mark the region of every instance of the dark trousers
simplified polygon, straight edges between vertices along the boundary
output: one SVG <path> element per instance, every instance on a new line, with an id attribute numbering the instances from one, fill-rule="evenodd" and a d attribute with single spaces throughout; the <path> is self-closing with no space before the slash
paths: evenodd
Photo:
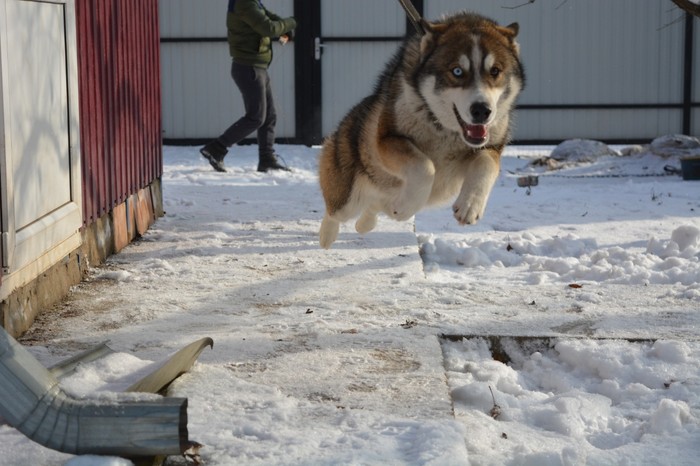
<path id="1" fill-rule="evenodd" d="M 273 156 L 274 152 L 273 146 L 276 121 L 276 112 L 268 74 L 266 69 L 236 63 L 232 61 L 231 75 L 242 95 L 246 114 L 226 129 L 219 139 L 226 147 L 232 146 L 257 130 L 257 136 L 260 160 Z"/>

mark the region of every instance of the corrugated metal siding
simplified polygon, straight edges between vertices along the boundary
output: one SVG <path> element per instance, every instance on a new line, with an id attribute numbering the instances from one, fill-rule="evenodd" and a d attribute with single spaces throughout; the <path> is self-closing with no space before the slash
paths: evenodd
<path id="1" fill-rule="evenodd" d="M 347 37 L 382 36 L 400 36 L 404 34 L 406 21 L 404 12 L 398 1 L 356 0 L 348 1 L 326 0 L 321 2 L 321 24 L 323 36 Z"/>
<path id="2" fill-rule="evenodd" d="M 244 106 L 240 93 L 230 75 L 231 60 L 226 42 L 222 38 L 221 42 L 164 42 L 161 48 L 163 108 L 163 137 L 193 139 L 217 137 L 231 124 L 244 114 Z M 294 82 L 294 47 L 273 45 L 274 59 L 269 71 L 278 118 L 276 129 L 276 137 L 294 137 L 295 133 L 294 111 L 295 107 Z"/>
<path id="3" fill-rule="evenodd" d="M 401 41 L 382 40 L 372 41 L 372 38 L 403 37 L 406 31 L 406 16 L 398 1 L 357 0 L 352 2 L 330 0 L 321 2 L 321 30 L 323 42 L 322 69 L 322 131 L 324 135 L 330 134 L 348 111 L 365 97 L 371 93 L 379 75 L 385 67 L 387 62 L 395 52 Z M 356 38 L 366 38 L 366 41 L 358 42 Z"/>
<path id="4" fill-rule="evenodd" d="M 79 81 L 84 223 L 89 224 L 162 175 L 161 112 L 158 6 L 157 0 L 76 0 Z"/>
<path id="5" fill-rule="evenodd" d="M 360 43 L 328 42 L 324 44 L 323 59 L 321 64 L 323 76 L 322 87 L 322 130 L 324 135 L 330 134 L 349 110 L 372 92 L 374 86 L 386 65 L 387 61 L 391 58 L 400 42 L 364 42 Z M 363 70 L 362 74 L 356 71 Z"/>
<path id="6" fill-rule="evenodd" d="M 219 38 L 226 36 L 226 15 L 228 0 L 205 0 L 204 2 L 188 0 L 161 0 L 159 9 L 160 17 L 160 29 L 162 37 L 198 37 Z M 271 9 L 276 12 L 277 3 Z"/>
<path id="7" fill-rule="evenodd" d="M 227 34 L 226 25 L 227 0 L 208 0 L 204 2 L 194 2 L 190 0 L 161 0 L 160 25 L 163 42 L 161 48 L 163 107 L 163 137 L 167 139 L 204 139 L 218 136 L 231 124 L 243 115 L 244 109 L 242 98 L 230 75 L 231 60 L 226 39 Z M 294 137 L 296 133 L 295 114 L 295 97 L 294 48 L 292 44 L 284 46 L 273 44 L 274 59 L 269 71 L 278 118 L 275 137 Z M 266 5 L 273 12 L 283 17 L 293 16 L 293 0 L 280 0 Z"/>

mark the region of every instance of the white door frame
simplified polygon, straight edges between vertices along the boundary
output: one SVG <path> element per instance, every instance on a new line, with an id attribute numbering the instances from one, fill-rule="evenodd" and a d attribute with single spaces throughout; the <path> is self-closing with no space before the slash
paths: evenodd
<path id="1" fill-rule="evenodd" d="M 77 48 L 75 7 L 74 0 L 5 0 L 0 5 L 0 186 L 2 238 L 3 276 L 0 298 L 31 280 L 79 246 L 82 220 L 79 125 Z"/>

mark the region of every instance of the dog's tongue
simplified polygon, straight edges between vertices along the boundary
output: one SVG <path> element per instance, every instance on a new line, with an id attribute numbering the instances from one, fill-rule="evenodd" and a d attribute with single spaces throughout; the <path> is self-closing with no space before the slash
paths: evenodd
<path id="1" fill-rule="evenodd" d="M 487 134 L 487 127 L 484 125 L 466 125 L 468 136 L 473 139 L 485 139 Z"/>

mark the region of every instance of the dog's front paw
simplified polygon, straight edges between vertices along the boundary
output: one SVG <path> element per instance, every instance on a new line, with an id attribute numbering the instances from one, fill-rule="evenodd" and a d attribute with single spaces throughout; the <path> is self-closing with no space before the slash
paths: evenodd
<path id="1" fill-rule="evenodd" d="M 470 195 L 465 200 L 461 201 L 461 196 L 453 205 L 453 212 L 456 219 L 461 225 L 474 224 L 483 217 L 486 205 L 486 196 Z"/>

